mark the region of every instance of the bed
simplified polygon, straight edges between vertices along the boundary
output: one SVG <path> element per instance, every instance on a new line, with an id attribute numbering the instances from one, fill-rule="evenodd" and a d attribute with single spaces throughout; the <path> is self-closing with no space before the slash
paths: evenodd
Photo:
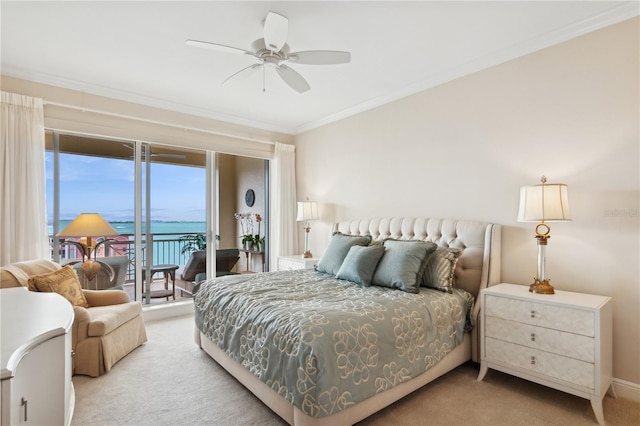
<path id="1" fill-rule="evenodd" d="M 356 423 L 467 361 L 479 359 L 479 306 L 474 302 L 481 289 L 499 282 L 501 227 L 491 223 L 465 220 L 418 218 L 376 218 L 334 223 L 332 239 L 315 270 L 282 271 L 215 278 L 199 284 L 194 295 L 196 343 L 224 368 L 283 419 L 293 425 L 343 425 Z"/>

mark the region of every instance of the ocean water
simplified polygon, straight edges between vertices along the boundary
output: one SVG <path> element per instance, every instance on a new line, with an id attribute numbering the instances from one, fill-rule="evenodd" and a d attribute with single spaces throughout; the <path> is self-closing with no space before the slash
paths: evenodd
<path id="1" fill-rule="evenodd" d="M 173 264 L 184 265 L 189 257 L 189 253 L 183 254 L 181 250 L 183 243 L 176 243 L 176 239 L 183 235 L 198 233 L 204 233 L 206 228 L 206 222 L 151 222 L 151 232 L 153 235 L 153 264 L 164 264 L 168 263 Z M 128 236 L 129 240 L 133 240 L 134 228 L 134 222 L 121 222 L 111 221 L 110 224 L 118 231 L 120 235 Z M 60 221 L 60 229 L 64 229 L 72 220 Z M 49 223 L 49 234 L 53 235 L 53 225 Z M 174 240 L 164 242 L 161 240 Z M 129 256 L 133 259 L 133 255 Z"/>
<path id="2" fill-rule="evenodd" d="M 206 222 L 172 222 L 151 222 L 151 234 L 181 234 L 204 233 L 206 229 Z M 109 223 L 122 235 L 134 235 L 134 222 L 120 222 L 114 221 Z M 60 220 L 60 230 L 64 229 L 73 220 Z M 49 223 L 49 234 L 53 235 L 53 225 Z M 143 223 L 142 228 L 143 234 L 145 229 L 145 223 Z"/>

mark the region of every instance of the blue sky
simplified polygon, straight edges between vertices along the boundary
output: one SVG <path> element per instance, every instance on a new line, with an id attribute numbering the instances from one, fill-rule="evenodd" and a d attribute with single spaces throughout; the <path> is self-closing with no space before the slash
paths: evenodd
<path id="1" fill-rule="evenodd" d="M 60 154 L 60 193 L 61 201 L 60 220 L 73 220 L 80 212 L 98 212 L 108 221 L 133 221 L 134 213 L 134 161 L 67 154 Z M 180 166 L 151 163 L 151 189 L 152 221 L 205 221 L 205 168 Z M 46 163 L 47 206 L 50 224 L 53 216 L 53 153 L 46 152 Z"/>

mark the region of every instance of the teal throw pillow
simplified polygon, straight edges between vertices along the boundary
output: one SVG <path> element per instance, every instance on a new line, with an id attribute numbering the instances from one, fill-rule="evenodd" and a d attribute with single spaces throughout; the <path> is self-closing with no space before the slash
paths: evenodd
<path id="1" fill-rule="evenodd" d="M 351 281 L 364 286 L 370 286 L 372 281 L 373 276 L 377 266 L 385 251 L 384 246 L 380 245 L 374 246 L 352 246 L 349 251 L 336 275 L 336 278 Z"/>
<path id="2" fill-rule="evenodd" d="M 386 239 L 383 244 L 386 250 L 376 269 L 372 282 L 375 285 L 400 289 L 400 290 L 411 293 L 418 293 L 421 280 L 424 272 L 425 260 L 435 251 L 436 247 L 435 243 L 421 241 L 409 240 L 400 240 Z"/>
<path id="3" fill-rule="evenodd" d="M 462 252 L 459 249 L 446 247 L 438 247 L 433 255 L 429 257 L 426 264 L 425 271 L 421 285 L 425 287 L 434 288 L 444 292 L 452 293 L 455 268 L 458 260 Z"/>
<path id="4" fill-rule="evenodd" d="M 322 255 L 316 267 L 316 271 L 335 275 L 340 268 L 351 247 L 356 245 L 361 246 L 367 246 L 371 241 L 371 235 L 361 236 L 348 235 L 337 232 L 333 234 L 326 250 Z"/>

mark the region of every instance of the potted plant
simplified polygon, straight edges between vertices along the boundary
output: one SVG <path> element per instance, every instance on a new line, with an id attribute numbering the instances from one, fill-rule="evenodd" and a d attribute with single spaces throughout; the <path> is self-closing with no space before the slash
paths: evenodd
<path id="1" fill-rule="evenodd" d="M 185 254 L 200 251 L 206 250 L 207 244 L 206 239 L 206 235 L 203 233 L 196 234 L 190 234 L 182 236 L 178 240 L 184 244 L 181 249 L 181 254 Z M 217 245 L 220 240 L 220 236 L 216 234 L 215 238 Z"/>
<path id="2" fill-rule="evenodd" d="M 253 245 L 255 250 L 258 251 L 263 251 L 264 249 L 265 237 L 259 237 L 261 236 L 257 234 L 253 236 Z"/>
<path id="3" fill-rule="evenodd" d="M 241 241 L 242 245 L 245 250 L 252 250 L 254 245 L 254 239 L 253 235 L 247 234 L 241 236 Z"/>

